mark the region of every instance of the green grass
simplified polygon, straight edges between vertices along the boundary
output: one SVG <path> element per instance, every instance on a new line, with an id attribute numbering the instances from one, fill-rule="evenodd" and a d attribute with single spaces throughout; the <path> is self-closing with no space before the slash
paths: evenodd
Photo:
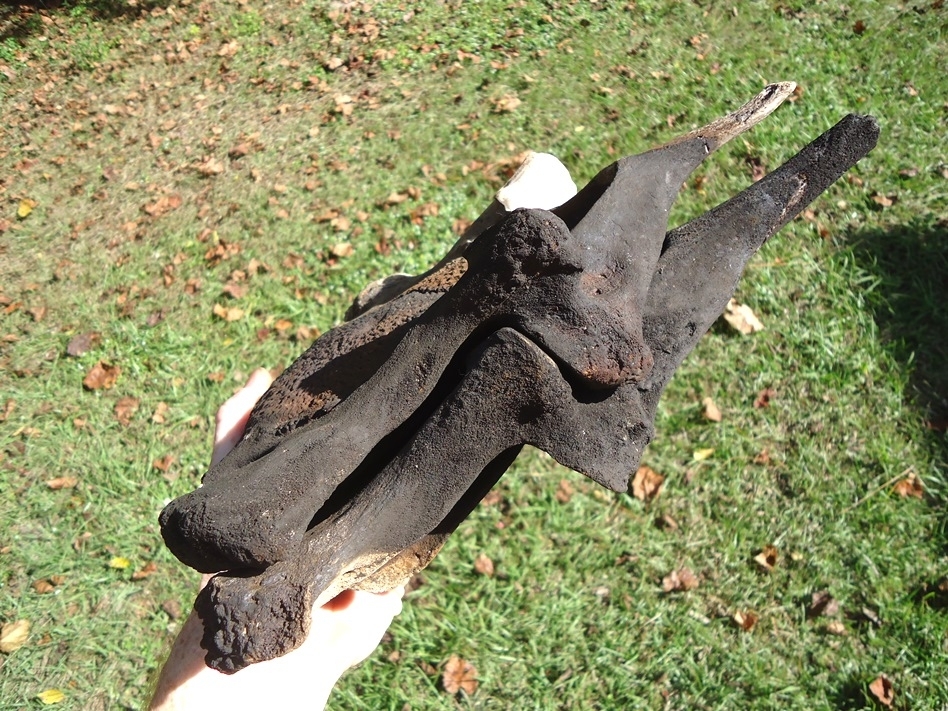
<path id="1" fill-rule="evenodd" d="M 772 80 L 797 80 L 803 95 L 700 167 L 672 212 L 673 225 L 700 213 L 749 184 L 753 157 L 771 170 L 848 112 L 873 113 L 883 126 L 879 147 L 812 206 L 815 221 L 795 220 L 753 260 L 736 294 L 762 318 L 768 330 L 746 339 L 715 326 L 679 371 L 664 397 L 646 463 L 667 476 L 664 492 L 650 505 L 608 493 L 536 452 L 525 455 L 499 485 L 502 503 L 477 508 L 430 567 L 379 652 L 345 678 L 330 703 L 339 709 L 470 708 L 872 709 L 867 684 L 884 672 L 894 683 L 897 709 L 942 709 L 948 702 L 946 598 L 930 591 L 948 571 L 944 506 L 948 410 L 948 195 L 945 15 L 932 4 L 749 2 L 734 6 L 668 2 L 544 4 L 488 1 L 399 7 L 391 2 L 335 14 L 318 2 L 77 4 L 58 11 L 0 11 L 0 101 L 0 365 L 0 404 L 15 403 L 0 429 L 0 621 L 30 620 L 28 644 L 0 660 L 0 708 L 38 707 L 37 692 L 60 687 L 68 698 L 59 708 L 137 708 L 180 621 L 165 612 L 169 602 L 187 609 L 197 581 L 162 546 L 155 519 L 164 502 L 195 487 L 207 463 L 214 410 L 258 365 L 285 367 L 307 346 L 291 336 L 301 326 L 330 329 L 365 282 L 395 271 L 421 272 L 453 242 L 452 220 L 475 217 L 504 178 L 496 164 L 529 148 L 558 154 L 580 183 L 620 155 L 641 151 L 727 112 Z M 439 666 L 454 653 L 476 664 L 480 687 L 471 698 L 450 698 L 421 664 Z M 839 600 L 844 636 L 827 633 L 828 618 L 806 619 L 810 597 L 823 589 Z M 114 389 L 85 392 L 82 377 L 100 359 L 122 368 Z M 900 498 L 883 485 L 910 468 L 926 482 L 924 500 Z M 701 582 L 690 592 L 663 594 L 662 577 L 686 565 Z M 100 343 L 77 359 L 64 355 L 72 335 L 101 332 Z M 751 558 L 772 543 L 782 555 L 773 573 L 761 573 Z M 725 414 L 720 425 L 703 421 L 700 400 L 711 395 Z M 242 270 L 249 292 L 233 303 L 221 290 Z M 122 395 L 140 401 L 127 427 L 113 413 Z M 245 316 L 229 324 L 211 315 L 215 303 L 243 308 Z M 751 609 L 761 618 L 751 633 L 738 630 L 730 616 Z M 378 203 L 411 186 L 422 196 L 385 209 Z M 216 265 L 204 257 L 220 241 L 240 248 Z M 472 562 L 483 552 L 496 562 L 492 579 L 475 573 Z M 347 230 L 313 219 L 332 209 L 351 221 Z M 409 213 L 430 201 L 440 212 L 415 226 Z M 34 581 L 64 575 L 54 594 L 36 594 Z M 495 113 L 495 102 L 514 93 L 523 103 L 511 113 Z M 65 474 L 79 478 L 73 489 L 50 490 L 45 482 Z M 173 195 L 181 204 L 155 217 L 145 209 Z M 330 249 L 343 240 L 354 246 L 353 256 L 333 261 Z M 577 490 L 566 504 L 554 497 L 562 478 Z M 217 159 L 224 171 L 206 178 L 195 166 Z M 776 391 L 769 408 L 752 407 L 759 391 Z M 130 575 L 154 560 L 158 572 L 138 582 Z M 23 198 L 37 203 L 25 220 L 15 214 Z M 177 459 L 165 473 L 152 464 L 169 453 Z M 666 514 L 679 522 L 677 531 L 655 526 Z M 132 561 L 128 570 L 108 566 L 116 555 Z M 704 463 L 691 458 L 700 448 L 715 448 Z M 269 267 L 249 275 L 252 258 Z M 164 423 L 151 418 L 165 402 Z"/>

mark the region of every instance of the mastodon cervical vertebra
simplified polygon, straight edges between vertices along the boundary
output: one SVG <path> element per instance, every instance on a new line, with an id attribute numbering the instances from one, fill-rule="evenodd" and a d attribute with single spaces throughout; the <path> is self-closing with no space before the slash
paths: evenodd
<path id="1" fill-rule="evenodd" d="M 241 444 L 205 474 L 202 487 L 170 503 L 161 514 L 161 530 L 169 548 L 184 563 L 203 572 L 219 572 L 194 604 L 204 624 L 208 664 L 230 672 L 292 650 L 306 637 L 311 609 L 346 589 L 389 590 L 429 563 L 445 540 L 529 443 L 614 491 L 625 491 L 652 434 L 657 401 L 674 371 L 724 309 L 748 260 L 765 241 L 875 146 L 879 129 L 873 117 L 849 115 L 778 169 L 727 202 L 684 225 L 667 232 L 668 212 L 683 182 L 708 154 L 763 119 L 792 93 L 793 83 L 773 84 L 739 110 L 656 149 L 614 162 L 561 206 L 507 211 L 528 181 L 522 173 L 441 262 L 421 277 L 395 276 L 367 288 L 350 311 L 352 319 L 321 336 L 273 385 L 253 410 Z"/>

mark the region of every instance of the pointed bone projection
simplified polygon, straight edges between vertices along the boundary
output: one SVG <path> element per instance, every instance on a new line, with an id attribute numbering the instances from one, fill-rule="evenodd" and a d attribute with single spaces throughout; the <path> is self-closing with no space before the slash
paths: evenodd
<path id="1" fill-rule="evenodd" d="M 205 627 L 203 643 L 209 665 L 228 673 L 298 647 L 308 632 L 310 611 L 345 589 L 390 590 L 429 563 L 446 539 L 529 443 L 613 491 L 625 491 L 652 434 L 657 401 L 676 368 L 721 313 L 751 256 L 777 231 L 867 153 L 876 143 L 879 129 L 873 117 L 849 115 L 775 171 L 730 200 L 685 225 L 666 232 L 669 211 L 683 182 L 708 154 L 763 119 L 794 91 L 793 83 L 771 85 L 741 109 L 657 149 L 622 159 L 602 171 L 580 192 L 555 209 L 507 209 L 521 191 L 514 183 L 475 223 L 443 260 L 418 278 L 399 274 L 367 289 L 350 310 L 352 319 L 323 335 L 282 374 L 254 408 L 241 444 L 205 474 L 201 488 L 170 503 L 159 518 L 166 544 L 181 561 L 202 572 L 218 572 L 194 603 Z M 553 191 L 568 197 L 576 190 L 568 180 Z"/>

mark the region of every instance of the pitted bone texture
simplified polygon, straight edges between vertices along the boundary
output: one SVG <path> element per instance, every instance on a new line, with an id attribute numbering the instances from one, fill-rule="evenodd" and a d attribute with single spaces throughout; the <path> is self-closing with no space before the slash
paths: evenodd
<path id="1" fill-rule="evenodd" d="M 286 653 L 305 639 L 311 610 L 347 588 L 392 589 L 429 563 L 449 535 L 504 472 L 527 443 L 612 490 L 624 492 L 652 435 L 657 400 L 676 368 L 723 310 L 748 260 L 762 244 L 874 146 L 879 130 L 873 118 L 850 115 L 773 173 L 725 203 L 681 227 L 667 232 L 667 215 L 681 184 L 706 155 L 768 114 L 793 90 L 791 84 L 770 86 L 741 110 L 660 148 L 623 159 L 605 169 L 571 200 L 552 211 L 518 210 L 505 216 L 492 212 L 432 272 L 398 280 L 402 291 L 389 300 L 363 299 L 375 305 L 320 337 L 274 384 L 255 407 L 239 447 L 206 473 L 201 488 L 170 503 L 161 514 L 162 535 L 182 562 L 204 572 L 218 572 L 195 603 L 204 624 L 208 664 L 227 672 Z"/>

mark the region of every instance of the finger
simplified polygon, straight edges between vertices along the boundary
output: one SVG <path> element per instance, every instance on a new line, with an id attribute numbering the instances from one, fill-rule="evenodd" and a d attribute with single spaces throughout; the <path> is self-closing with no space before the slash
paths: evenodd
<path id="1" fill-rule="evenodd" d="M 219 409 L 216 416 L 216 425 L 212 458 L 212 465 L 217 463 L 236 446 L 243 434 L 250 412 L 254 405 L 273 382 L 273 378 L 267 370 L 260 368 L 253 373 L 245 386 L 226 401 Z"/>

